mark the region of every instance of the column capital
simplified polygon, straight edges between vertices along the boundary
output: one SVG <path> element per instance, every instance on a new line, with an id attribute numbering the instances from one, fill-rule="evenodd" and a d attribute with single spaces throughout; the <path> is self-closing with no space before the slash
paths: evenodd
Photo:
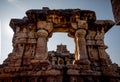
<path id="1" fill-rule="evenodd" d="M 84 29 L 88 29 L 88 25 L 86 21 L 84 20 L 79 20 L 78 23 L 78 28 Z"/>
<path id="2" fill-rule="evenodd" d="M 72 21 L 71 25 L 73 29 L 83 29 L 87 30 L 88 28 L 88 23 L 84 20 L 78 20 L 78 21 L 73 23 Z"/>
<path id="3" fill-rule="evenodd" d="M 48 32 L 45 30 L 42 29 L 37 31 L 37 36 L 40 37 L 48 37 Z"/>
<path id="4" fill-rule="evenodd" d="M 75 36 L 75 37 L 79 37 L 84 38 L 86 34 L 86 30 L 84 29 L 78 29 L 77 31 L 76 29 Z"/>

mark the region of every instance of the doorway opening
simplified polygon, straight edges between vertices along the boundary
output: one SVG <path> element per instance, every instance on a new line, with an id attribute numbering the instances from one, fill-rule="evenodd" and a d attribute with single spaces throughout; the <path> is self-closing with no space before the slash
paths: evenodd
<path id="1" fill-rule="evenodd" d="M 75 46 L 74 39 L 69 37 L 67 34 L 68 33 L 64 33 L 56 32 L 58 33 L 53 33 L 52 37 L 50 39 L 49 37 L 48 44 L 48 51 L 56 51 L 57 47 L 57 45 L 58 45 L 62 44 L 67 46 L 67 49 L 71 52 L 69 53 L 74 53 L 75 49 Z"/>
<path id="2" fill-rule="evenodd" d="M 68 37 L 67 33 L 54 33 L 52 37 L 49 39 L 48 44 L 48 57 L 49 61 L 51 61 L 53 65 L 64 65 L 73 64 L 73 63 L 75 59 L 74 55 L 75 47 L 74 39 L 69 37 Z"/>

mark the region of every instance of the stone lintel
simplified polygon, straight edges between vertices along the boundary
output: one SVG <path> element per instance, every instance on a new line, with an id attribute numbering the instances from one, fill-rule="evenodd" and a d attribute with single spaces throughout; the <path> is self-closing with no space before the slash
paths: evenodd
<path id="1" fill-rule="evenodd" d="M 36 9 L 30 9 L 32 10 L 28 10 L 26 13 L 26 14 L 30 21 L 36 22 L 38 20 L 42 20 L 46 21 L 47 20 L 47 16 L 54 15 L 54 16 L 69 17 L 67 18 L 74 16 L 79 16 L 80 21 L 81 20 L 85 20 L 90 22 L 90 21 L 94 22 L 96 20 L 96 16 L 94 11 L 87 10 L 73 9 L 55 9 L 51 10 L 47 9 L 40 9 L 34 10 Z"/>
<path id="2" fill-rule="evenodd" d="M 111 20 L 96 20 L 95 22 L 95 26 L 99 28 L 102 28 L 103 27 L 106 33 L 109 29 L 113 28 L 111 27 L 115 25 L 115 23 Z"/>

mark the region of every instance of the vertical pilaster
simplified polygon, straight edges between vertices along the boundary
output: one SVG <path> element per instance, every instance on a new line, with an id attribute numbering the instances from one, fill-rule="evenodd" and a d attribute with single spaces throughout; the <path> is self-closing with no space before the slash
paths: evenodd
<path id="1" fill-rule="evenodd" d="M 11 61 L 12 65 L 11 63 L 10 66 L 20 67 L 22 64 L 22 58 L 24 54 L 25 47 L 27 40 L 27 36 L 28 38 L 27 34 L 27 30 L 24 26 L 24 28 L 16 27 L 15 40 L 14 38 L 15 42 L 13 44 L 14 47 L 13 54 Z M 14 64 L 13 65 L 13 63 L 14 63 Z"/>
<path id="2" fill-rule="evenodd" d="M 101 65 L 106 66 L 104 65 L 108 65 L 108 56 L 105 50 L 107 47 L 104 43 L 104 36 L 105 32 L 104 34 L 104 28 L 101 28 L 101 31 L 97 31 L 97 34 L 95 38 L 96 42 L 96 44 L 98 47 L 98 51 L 101 64 Z"/>

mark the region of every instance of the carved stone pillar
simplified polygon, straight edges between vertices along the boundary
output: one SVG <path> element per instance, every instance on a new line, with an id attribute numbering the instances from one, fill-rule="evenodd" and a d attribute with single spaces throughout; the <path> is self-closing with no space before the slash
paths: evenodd
<path id="1" fill-rule="evenodd" d="M 107 47 L 104 43 L 104 36 L 105 32 L 104 34 L 104 28 L 102 28 L 100 32 L 98 30 L 96 37 L 95 38 L 97 47 L 98 45 L 98 50 L 99 56 L 101 63 L 101 65 L 106 66 L 104 65 L 108 65 L 108 59 L 109 61 L 108 56 L 108 55 L 105 50 Z"/>
<path id="2" fill-rule="evenodd" d="M 50 63 L 47 59 L 48 57 L 47 44 L 48 36 L 48 32 L 47 31 L 43 29 L 39 29 L 37 32 L 37 38 L 38 36 L 37 40 L 36 53 L 34 59 L 32 60 L 31 61 L 32 66 L 37 68 L 41 68 L 41 70 L 46 70 L 51 69 L 51 67 Z"/>
<path id="3" fill-rule="evenodd" d="M 37 24 L 37 30 L 36 34 L 37 38 L 36 51 L 34 59 L 31 60 L 31 63 L 33 67 L 35 66 L 39 68 L 40 66 L 41 70 L 46 70 L 51 69 L 51 65 L 49 61 L 47 60 L 48 56 L 47 46 L 47 42 L 49 37 L 49 35 L 53 28 L 53 24 L 49 22 L 43 21 L 38 21 Z"/>
<path id="4" fill-rule="evenodd" d="M 27 30 L 24 26 L 24 28 L 16 27 L 16 32 L 14 36 L 14 40 L 15 40 L 13 43 L 13 48 L 14 46 L 13 53 L 9 66 L 11 66 L 20 67 L 22 64 L 22 59 L 24 52 L 25 47 L 27 39 Z"/>
<path id="5" fill-rule="evenodd" d="M 35 58 L 41 60 L 45 60 L 48 56 L 47 50 L 47 46 L 48 32 L 45 30 L 38 30 L 37 33 L 38 36 L 37 45 Z"/>
<path id="6" fill-rule="evenodd" d="M 77 54 L 80 55 L 80 58 L 76 58 L 81 61 L 78 63 L 88 64 L 89 63 L 87 54 L 86 49 L 86 39 L 85 41 L 86 30 L 84 29 L 80 29 L 76 31 L 75 36 L 75 42 L 76 40 L 75 44 L 76 42 Z M 86 60 L 87 60 L 87 61 L 86 62 Z M 84 61 L 84 62 L 83 63 L 83 61 Z"/>

